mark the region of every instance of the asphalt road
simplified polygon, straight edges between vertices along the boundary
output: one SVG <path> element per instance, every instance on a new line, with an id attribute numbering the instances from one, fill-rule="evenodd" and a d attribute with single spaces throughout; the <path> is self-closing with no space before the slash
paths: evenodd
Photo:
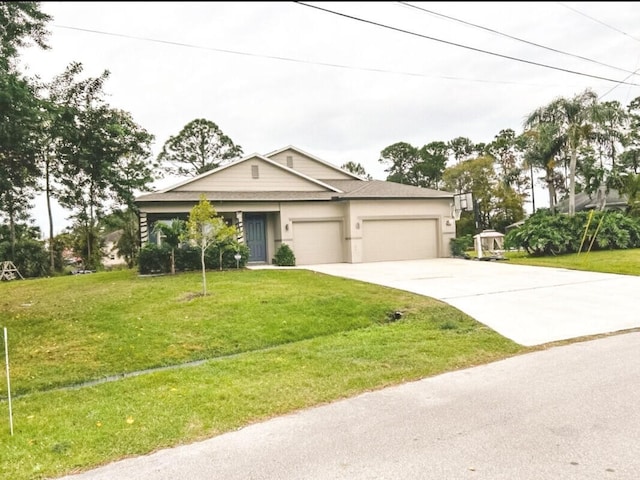
<path id="1" fill-rule="evenodd" d="M 486 365 L 444 374 L 281 417 L 201 442 L 122 461 L 76 476 L 64 477 L 69 480 L 317 480 L 395 480 L 422 479 L 445 480 L 564 480 L 637 480 L 640 476 L 640 332 L 630 332 L 534 352 Z"/>

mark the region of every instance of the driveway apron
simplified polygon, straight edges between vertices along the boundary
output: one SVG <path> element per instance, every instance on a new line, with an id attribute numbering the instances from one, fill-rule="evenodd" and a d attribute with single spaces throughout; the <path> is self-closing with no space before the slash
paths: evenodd
<path id="1" fill-rule="evenodd" d="M 363 281 L 428 296 L 450 304 L 501 334 L 524 346 L 533 346 L 551 342 L 632 329 L 640 327 L 640 316 L 637 312 L 637 301 L 640 290 L 640 277 L 553 268 L 516 265 L 503 261 L 480 261 L 447 258 L 409 261 L 350 264 L 344 263 L 303 266 L 299 267 L 321 273 Z"/>

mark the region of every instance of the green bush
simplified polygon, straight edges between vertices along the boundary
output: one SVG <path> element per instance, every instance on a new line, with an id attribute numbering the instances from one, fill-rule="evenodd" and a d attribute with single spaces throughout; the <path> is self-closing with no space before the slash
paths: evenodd
<path id="1" fill-rule="evenodd" d="M 180 272 L 198 270 L 201 268 L 201 253 L 200 248 L 184 244 L 175 249 L 175 266 L 176 272 Z M 205 254 L 205 264 L 208 262 Z"/>
<path id="2" fill-rule="evenodd" d="M 0 262 L 5 261 L 12 261 L 14 265 L 23 278 L 48 276 L 50 272 L 49 257 L 43 241 L 37 239 L 25 238 L 18 240 L 15 245 L 14 255 L 11 255 L 11 245 L 9 241 L 4 242 L 0 242 Z"/>
<path id="3" fill-rule="evenodd" d="M 249 256 L 249 248 L 245 244 L 241 244 L 235 241 L 220 245 L 214 245 L 208 249 L 205 255 L 205 264 L 208 269 L 236 269 L 235 253 L 240 253 L 241 257 L 238 263 L 239 268 L 245 266 Z M 222 266 L 220 266 L 220 248 L 222 248 Z M 201 269 L 198 253 L 198 258 L 197 269 Z"/>
<path id="4" fill-rule="evenodd" d="M 521 248 L 527 251 L 530 255 L 541 256 L 553 254 L 557 255 L 590 250 L 637 248 L 640 247 L 640 220 L 626 215 L 620 212 L 606 212 L 601 211 L 587 212 L 579 212 L 572 216 L 561 214 L 552 215 L 548 209 L 541 209 L 525 221 L 523 225 L 507 233 L 504 244 L 508 248 Z"/>
<path id="5" fill-rule="evenodd" d="M 614 249 L 623 249 L 640 247 L 640 219 L 626 215 L 620 212 L 609 212 L 605 214 L 595 215 L 591 222 L 589 239 L 584 248 L 585 251 L 593 241 L 593 250 Z"/>
<path id="6" fill-rule="evenodd" d="M 140 249 L 139 256 L 139 271 L 141 274 L 162 273 L 166 273 L 170 271 L 170 248 L 162 246 L 162 247 L 152 243 L 147 243 Z"/>
<path id="7" fill-rule="evenodd" d="M 452 256 L 457 257 L 461 257 L 465 256 L 467 250 L 473 248 L 474 240 L 473 242 L 473 237 L 470 233 L 456 238 L 451 239 L 450 244 L 451 252 Z"/>
<path id="8" fill-rule="evenodd" d="M 278 266 L 295 266 L 296 261 L 294 253 L 288 245 L 283 243 L 278 249 L 272 261 L 272 263 Z"/>
<path id="9" fill-rule="evenodd" d="M 139 270 L 141 274 L 160 273 L 170 273 L 170 264 L 171 248 L 167 245 L 159 246 L 149 242 L 141 248 L 139 258 Z M 184 244 L 175 249 L 175 266 L 176 272 L 197 271 L 201 269 L 201 251 L 200 247 Z M 237 251 L 242 256 L 237 265 L 244 268 L 249 256 L 249 250 L 246 245 L 233 241 L 222 246 L 223 251 L 222 260 L 222 269 L 236 268 L 237 264 L 234 256 Z M 213 245 L 205 251 L 205 269 L 210 270 L 220 270 L 220 261 L 219 250 L 221 246 Z"/>

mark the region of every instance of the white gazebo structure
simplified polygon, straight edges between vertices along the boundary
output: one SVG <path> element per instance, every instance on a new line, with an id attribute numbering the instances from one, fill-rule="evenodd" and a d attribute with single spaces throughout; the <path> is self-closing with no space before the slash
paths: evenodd
<path id="1" fill-rule="evenodd" d="M 483 230 L 482 232 L 474 236 L 474 246 L 477 254 L 477 258 L 480 259 L 487 255 L 490 256 L 502 255 L 504 251 L 504 234 L 501 233 L 494 230 Z"/>

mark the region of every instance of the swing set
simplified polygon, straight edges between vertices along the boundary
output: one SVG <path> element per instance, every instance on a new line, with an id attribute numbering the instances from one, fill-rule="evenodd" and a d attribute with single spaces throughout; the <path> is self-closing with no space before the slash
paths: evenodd
<path id="1" fill-rule="evenodd" d="M 1 263 L 0 270 L 0 281 L 9 281 L 13 280 L 17 278 L 23 279 L 22 275 L 11 261 L 5 261 Z"/>

